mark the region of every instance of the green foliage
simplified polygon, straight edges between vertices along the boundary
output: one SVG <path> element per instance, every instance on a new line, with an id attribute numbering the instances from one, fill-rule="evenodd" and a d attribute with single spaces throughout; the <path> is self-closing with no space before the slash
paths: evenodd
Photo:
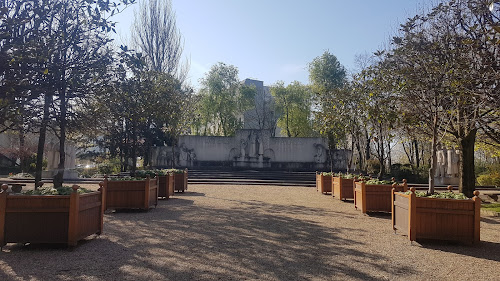
<path id="1" fill-rule="evenodd" d="M 185 170 L 179 169 L 167 169 L 167 171 L 166 169 L 167 173 L 182 174 L 183 174 Z"/>
<path id="2" fill-rule="evenodd" d="M 9 178 L 23 178 L 32 179 L 35 177 L 32 174 L 28 173 L 19 173 L 15 174 L 9 175 Z"/>
<path id="3" fill-rule="evenodd" d="M 488 165 L 476 165 L 476 171 L 479 175 L 477 178 L 477 182 L 479 185 L 488 186 L 495 186 L 500 187 L 500 164 L 490 164 Z"/>
<path id="4" fill-rule="evenodd" d="M 437 192 L 433 194 L 428 194 L 427 192 L 423 192 L 415 191 L 416 197 L 439 198 L 440 199 L 452 199 L 461 200 L 470 199 L 462 193 L 456 193 L 448 191 L 444 192 Z M 411 191 L 408 191 L 403 194 L 410 195 Z"/>
<path id="5" fill-rule="evenodd" d="M 101 174 L 109 175 L 112 174 L 116 174 L 120 172 L 120 166 L 121 168 L 120 160 L 117 158 L 112 158 L 110 159 L 104 160 L 103 163 L 99 164 L 98 167 L 98 172 Z"/>
<path id="6" fill-rule="evenodd" d="M 271 87 L 271 95 L 275 98 L 276 108 L 276 112 L 279 116 L 277 124 L 288 137 L 309 137 L 313 134 L 311 104 L 312 98 L 312 94 L 309 87 L 297 81 L 295 81 L 285 87 L 283 81 L 278 81 L 275 85 Z"/>
<path id="7" fill-rule="evenodd" d="M 163 176 L 171 174 L 180 174 L 184 173 L 184 170 L 180 169 L 155 169 L 153 170 L 137 170 L 135 173 L 135 177 L 141 178 L 145 178 L 148 176 L 151 178 L 155 177 L 156 175 L 161 176 Z"/>
<path id="8" fill-rule="evenodd" d="M 333 176 L 333 173 L 331 172 L 322 172 L 321 175 L 324 176 Z"/>
<path id="9" fill-rule="evenodd" d="M 428 166 L 421 166 L 418 168 L 414 168 L 410 166 L 412 165 L 402 165 L 394 164 L 391 168 L 391 176 L 395 177 L 395 178 L 400 180 L 405 179 L 409 182 L 414 183 L 428 183 Z"/>
<path id="10" fill-rule="evenodd" d="M 142 177 L 110 177 L 112 178 L 108 178 L 108 180 L 113 181 L 143 181 L 146 179 Z"/>
<path id="11" fill-rule="evenodd" d="M 320 56 L 315 58 L 309 65 L 309 78 L 311 82 L 311 87 L 317 104 L 316 106 L 319 110 L 315 115 L 315 124 L 321 135 L 328 137 L 329 143 L 329 149 L 335 149 L 339 143 L 345 143 L 347 139 L 347 133 L 349 129 L 353 115 L 352 112 L 347 110 L 349 103 L 347 101 L 352 95 L 347 83 L 346 74 L 346 70 L 340 63 L 335 56 L 326 51 Z"/>
<path id="12" fill-rule="evenodd" d="M 361 174 L 357 175 L 357 174 L 348 173 L 342 174 L 344 173 L 339 173 L 335 174 L 336 177 L 340 177 L 344 179 L 353 179 L 366 180 L 364 181 L 371 179 L 367 176 L 365 176 Z"/>
<path id="13" fill-rule="evenodd" d="M 449 192 L 443 192 L 435 193 L 426 197 L 430 198 L 434 198 L 449 199 L 470 199 L 467 197 L 462 193 L 457 193 L 451 192 L 447 191 Z"/>
<path id="14" fill-rule="evenodd" d="M 486 186 L 500 186 L 500 172 L 491 172 L 491 173 L 480 175 L 478 176 L 477 181 L 479 185 Z"/>
<path id="15" fill-rule="evenodd" d="M 370 179 L 371 180 L 367 180 L 366 183 L 368 185 L 391 185 L 396 182 L 394 182 L 386 180 Z"/>
<path id="16" fill-rule="evenodd" d="M 197 107 L 199 118 L 197 131 L 199 131 L 204 135 L 231 136 L 235 134 L 236 129 L 242 128 L 242 124 L 237 117 L 246 108 L 251 105 L 252 95 L 256 95 L 250 87 L 242 88 L 238 77 L 238 69 L 234 66 L 220 62 L 212 66 L 210 70 L 201 81 L 201 86 L 199 102 Z"/>
<path id="17" fill-rule="evenodd" d="M 43 186 L 35 190 L 29 190 L 22 193 L 25 195 L 69 195 L 74 192 L 73 191 L 72 187 L 68 186 L 63 186 L 59 188 L 55 188 L 51 186 Z M 79 187 L 77 190 L 78 193 L 81 194 L 93 192 L 94 191 L 85 188 Z"/>
<path id="18" fill-rule="evenodd" d="M 336 56 L 332 54 L 328 51 L 326 51 L 320 56 L 315 58 L 309 65 L 309 78 L 312 83 L 313 91 L 316 93 L 325 94 L 329 92 L 333 89 L 342 87 L 345 82 L 346 78 L 346 71 L 344 67 L 338 60 Z"/>

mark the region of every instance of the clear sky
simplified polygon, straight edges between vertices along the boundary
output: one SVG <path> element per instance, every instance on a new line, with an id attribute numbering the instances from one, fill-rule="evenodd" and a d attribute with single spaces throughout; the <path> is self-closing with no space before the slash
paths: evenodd
<path id="1" fill-rule="evenodd" d="M 177 24 L 185 40 L 184 56 L 191 61 L 189 77 L 193 86 L 198 87 L 199 81 L 212 66 L 218 62 L 235 65 L 239 70 L 240 81 L 246 78 L 262 79 L 266 85 L 271 85 L 281 79 L 287 84 L 295 80 L 308 84 L 308 63 L 328 49 L 349 71 L 356 72 L 355 54 L 372 53 L 382 47 L 408 17 L 415 15 L 422 7 L 422 3 L 436 2 L 429 0 L 296 0 L 172 0 L 173 9 L 176 13 Z M 134 11 L 140 7 L 136 4 L 113 18 L 117 23 L 116 44 L 125 44 L 129 41 L 130 26 L 134 18 Z"/>

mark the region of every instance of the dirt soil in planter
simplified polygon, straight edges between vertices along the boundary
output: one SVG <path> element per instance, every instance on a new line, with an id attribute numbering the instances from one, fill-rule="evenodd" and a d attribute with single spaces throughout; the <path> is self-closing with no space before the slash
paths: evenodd
<path id="1" fill-rule="evenodd" d="M 160 200 L 158 207 L 147 212 L 129 212 L 109 213 L 105 214 L 104 233 L 99 237 L 90 237 L 72 249 L 50 245 L 29 245 L 7 244 L 0 255 L 0 280 L 370 280 L 498 280 L 500 276 L 500 217 L 483 218 L 481 222 L 481 244 L 474 246 L 433 242 L 410 243 L 406 236 L 393 234 L 390 215 L 364 215 L 355 210 L 352 202 L 343 202 L 317 192 L 314 187 L 189 185 L 189 190 L 168 200 Z M 81 185 L 88 188 L 97 189 L 97 185 Z"/>

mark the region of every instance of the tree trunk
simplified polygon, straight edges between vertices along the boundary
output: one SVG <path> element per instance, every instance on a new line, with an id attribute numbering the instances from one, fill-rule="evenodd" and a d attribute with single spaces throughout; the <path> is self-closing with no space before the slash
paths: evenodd
<path id="1" fill-rule="evenodd" d="M 58 188 L 62 187 L 65 169 L 65 151 L 66 131 L 66 127 L 67 119 L 66 121 L 67 104 L 66 100 L 65 89 L 62 88 L 60 98 L 60 127 L 59 150 L 59 160 L 58 169 L 56 174 L 53 179 L 54 188 Z"/>
<path id="2" fill-rule="evenodd" d="M 477 129 L 473 129 L 464 137 L 459 140 L 460 144 L 460 151 L 459 174 L 459 191 L 463 193 L 468 197 L 471 198 L 475 189 L 475 175 L 474 152 L 475 144 Z"/>
<path id="3" fill-rule="evenodd" d="M 43 161 L 44 151 L 46 136 L 47 126 L 49 121 L 50 107 L 52 100 L 52 96 L 46 94 L 44 99 L 44 103 L 43 116 L 40 128 L 37 151 L 36 163 L 35 182 L 35 189 L 37 189 L 38 184 L 41 182 L 42 178 Z"/>
<path id="4" fill-rule="evenodd" d="M 137 163 L 137 135 L 138 135 L 136 130 L 137 126 L 135 124 L 133 127 L 132 139 L 131 142 L 132 142 L 131 153 L 130 158 L 131 156 L 132 163 L 130 168 L 132 177 L 133 176 L 135 176 L 135 174 Z"/>
<path id="5" fill-rule="evenodd" d="M 385 165 L 385 154 L 384 141 L 382 125 L 380 122 L 379 127 L 379 132 L 378 147 L 378 159 L 380 163 L 380 168 L 378 176 L 378 179 L 382 179 L 382 176 L 384 176 L 386 172 Z"/>
<path id="6" fill-rule="evenodd" d="M 21 122 L 18 132 L 19 132 L 19 155 L 21 171 L 23 173 L 27 172 L 28 169 L 26 161 L 27 158 L 25 146 L 25 136 L 24 131 L 23 122 Z"/>
<path id="7" fill-rule="evenodd" d="M 172 141 L 172 163 L 171 161 L 172 165 L 172 169 L 176 168 L 175 167 L 175 149 L 176 141 L 175 136 Z"/>
<path id="8" fill-rule="evenodd" d="M 359 164 L 358 162 L 359 168 L 359 170 L 363 170 L 364 169 L 364 165 L 363 154 L 361 149 L 361 145 L 359 139 L 360 138 L 357 138 L 356 143 L 356 148 L 358 152 L 359 160 Z"/>
<path id="9" fill-rule="evenodd" d="M 431 153 L 431 161 L 428 176 L 429 186 L 428 191 L 429 195 L 434 193 L 435 179 L 435 172 L 437 161 L 437 156 L 436 152 L 437 146 L 437 126 L 438 122 L 437 113 L 436 111 L 434 118 L 432 131 L 433 130 L 432 136 Z"/>
<path id="10" fill-rule="evenodd" d="M 365 157 L 366 155 L 365 161 L 365 165 L 367 165 L 367 159 L 368 161 L 371 157 L 370 152 L 370 136 L 366 128 L 365 129 L 366 142 L 365 151 Z M 368 167 L 365 167 L 365 171 L 366 169 Z"/>

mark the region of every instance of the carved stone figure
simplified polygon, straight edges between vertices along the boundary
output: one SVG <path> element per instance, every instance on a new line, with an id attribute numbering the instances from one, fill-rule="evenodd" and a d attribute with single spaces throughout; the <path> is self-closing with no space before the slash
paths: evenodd
<path id="1" fill-rule="evenodd" d="M 324 147 L 320 144 L 314 144 L 314 146 L 316 149 L 316 154 L 314 155 L 314 159 L 316 163 L 324 163 L 326 160 L 326 155 Z"/>
<path id="2" fill-rule="evenodd" d="M 166 147 L 161 147 L 160 150 L 159 154 L 157 158 L 157 166 L 167 166 L 168 164 L 168 159 L 166 149 Z"/>
<path id="3" fill-rule="evenodd" d="M 240 157 L 244 157 L 246 156 L 246 152 L 247 142 L 243 139 L 241 139 L 240 142 L 240 148 L 241 152 Z"/>
<path id="4" fill-rule="evenodd" d="M 459 151 L 457 151 L 450 149 L 447 154 L 448 162 L 447 175 L 451 177 L 457 177 L 458 175 L 458 169 L 459 155 Z"/>
<path id="5" fill-rule="evenodd" d="M 437 162 L 436 169 L 435 173 L 436 177 L 444 177 L 446 176 L 447 164 L 447 158 L 446 149 L 438 149 L 436 152 Z"/>

